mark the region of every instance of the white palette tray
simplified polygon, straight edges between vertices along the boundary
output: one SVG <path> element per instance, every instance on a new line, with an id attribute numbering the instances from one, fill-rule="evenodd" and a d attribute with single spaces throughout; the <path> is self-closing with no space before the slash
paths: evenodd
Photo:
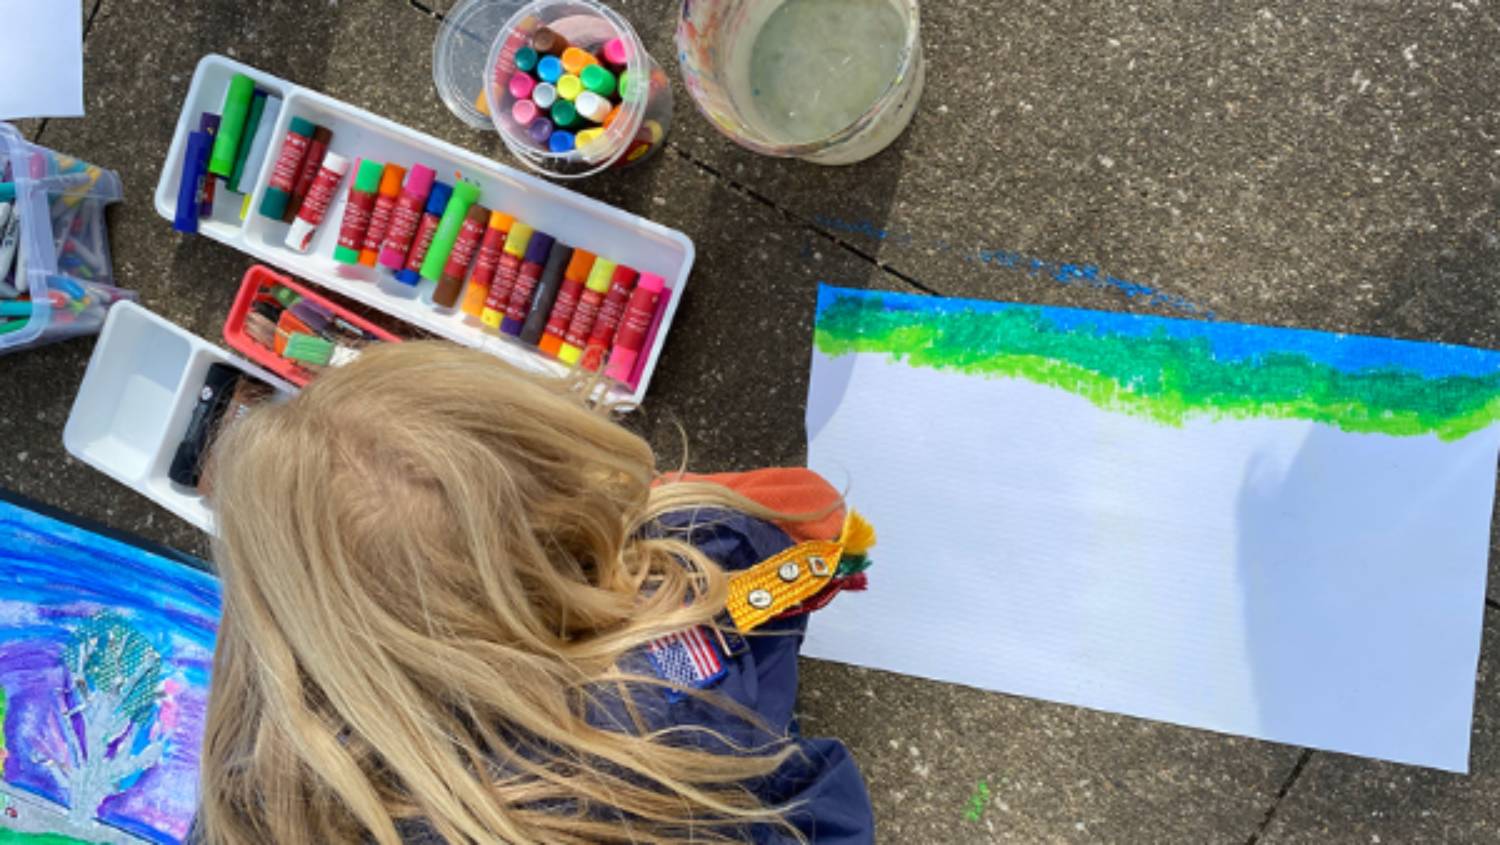
<path id="1" fill-rule="evenodd" d="M 481 189 L 480 204 L 507 213 L 568 244 L 666 279 L 671 293 L 636 389 L 611 388 L 611 399 L 636 406 L 646 393 L 694 261 L 695 249 L 687 235 L 508 167 L 425 134 L 221 56 L 209 54 L 198 63 L 155 194 L 155 207 L 163 217 L 173 220 L 187 135 L 197 129 L 202 112 L 220 113 L 231 76 L 240 72 L 283 100 L 266 166 L 255 180 L 249 215 L 240 220 L 241 195 L 217 190 L 212 215 L 200 222 L 200 233 L 290 273 L 452 341 L 482 349 L 528 370 L 565 374 L 567 366 L 456 311 L 441 311 L 429 304 L 433 283 L 425 280 L 414 289 L 386 279 L 373 268 L 340 264 L 332 258 L 351 177 L 347 176 L 306 255 L 283 245 L 289 225 L 261 216 L 258 211 L 274 160 L 293 116 L 301 117 L 332 131 L 330 150 L 351 159 L 366 158 L 408 167 L 419 162 L 435 169 L 440 180 L 451 183 L 456 173 Z"/>
<path id="2" fill-rule="evenodd" d="M 248 361 L 223 350 L 142 307 L 127 301 L 113 305 L 95 346 L 64 431 L 64 445 L 70 454 L 119 482 L 129 486 L 200 529 L 213 533 L 213 517 L 202 493 L 171 481 L 167 473 L 177 448 L 185 434 L 210 364 L 227 363 L 265 382 L 289 398 L 297 392 L 294 386 Z"/>

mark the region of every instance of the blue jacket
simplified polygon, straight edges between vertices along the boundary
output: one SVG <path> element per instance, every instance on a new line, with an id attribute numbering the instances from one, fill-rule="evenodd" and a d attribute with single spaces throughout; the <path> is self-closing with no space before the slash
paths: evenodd
<path id="1" fill-rule="evenodd" d="M 801 737 L 793 712 L 798 686 L 798 657 L 809 616 L 801 616 L 766 624 L 758 630 L 774 634 L 745 637 L 749 649 L 737 657 L 724 656 L 725 675 L 707 688 L 753 711 L 773 732 L 790 737 L 803 754 L 790 760 L 766 783 L 752 785 L 762 800 L 774 804 L 801 802 L 803 806 L 788 818 L 810 841 L 822 845 L 858 845 L 874 842 L 874 823 L 868 792 L 857 765 L 844 745 L 837 740 Z M 687 539 L 730 572 L 746 569 L 794 544 L 791 538 L 775 525 L 739 514 L 683 514 L 665 516 L 663 528 L 685 530 L 693 524 Z M 663 722 L 678 725 L 698 725 L 718 731 L 742 745 L 760 745 L 774 738 L 721 709 L 690 696 L 672 697 L 657 691 L 664 700 L 645 711 L 663 714 Z M 794 842 L 783 829 L 756 829 L 751 837 L 756 844 Z"/>

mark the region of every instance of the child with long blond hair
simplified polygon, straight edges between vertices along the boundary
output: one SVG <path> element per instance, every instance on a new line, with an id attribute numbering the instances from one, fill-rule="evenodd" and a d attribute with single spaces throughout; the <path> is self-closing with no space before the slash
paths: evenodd
<path id="1" fill-rule="evenodd" d="M 798 650 L 806 617 L 748 605 L 777 617 L 742 637 L 726 614 L 733 576 L 777 555 L 795 562 L 799 541 L 834 539 L 843 523 L 839 496 L 811 473 L 784 471 L 704 480 L 660 479 L 648 444 L 591 407 L 577 383 L 526 376 L 488 355 L 425 341 L 372 348 L 353 364 L 321 376 L 296 399 L 252 413 L 221 435 L 211 470 L 218 527 L 215 551 L 225 596 L 202 754 L 201 806 L 194 836 L 208 845 L 375 843 L 871 842 L 873 824 L 868 797 L 855 763 L 840 742 L 801 738 L 793 720 Z"/>

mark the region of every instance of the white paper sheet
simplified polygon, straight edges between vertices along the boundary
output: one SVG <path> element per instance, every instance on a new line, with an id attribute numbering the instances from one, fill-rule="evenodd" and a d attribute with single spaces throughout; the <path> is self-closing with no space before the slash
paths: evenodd
<path id="1" fill-rule="evenodd" d="M 849 494 L 880 532 L 869 592 L 841 597 L 812 621 L 806 652 L 813 656 L 1219 731 L 1459 771 L 1466 771 L 1500 430 L 1492 424 L 1461 438 L 1354 433 L 1307 419 L 1189 417 L 1180 427 L 1101 406 L 1072 391 L 1018 377 L 979 377 L 876 351 L 828 351 L 819 336 L 809 395 L 809 464 Z M 1318 343 L 1316 335 L 1255 329 L 1248 342 L 1267 347 L 1283 336 L 1288 350 Z M 1441 370 L 1444 346 L 1384 342 Z M 1459 349 L 1470 356 L 1455 367 L 1500 369 L 1500 355 Z M 865 307 L 913 308 L 907 297 L 876 298 Z M 830 300 L 840 292 L 825 288 L 819 312 Z"/>
<path id="2" fill-rule="evenodd" d="M 0 0 L 0 80 L 0 119 L 9 120 L 30 117 L 75 117 L 84 115 L 83 94 L 82 9 L 77 0 Z"/>

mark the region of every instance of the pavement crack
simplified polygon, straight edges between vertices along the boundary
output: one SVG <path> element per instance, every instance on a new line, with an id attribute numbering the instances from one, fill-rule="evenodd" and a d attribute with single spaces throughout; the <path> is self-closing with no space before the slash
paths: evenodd
<path id="1" fill-rule="evenodd" d="M 1246 839 L 1246 845 L 1257 845 L 1272 823 L 1281 804 L 1300 777 L 1303 771 L 1313 756 L 1314 750 L 1303 748 L 1295 764 L 1277 792 L 1276 796 L 1257 829 Z"/>
<path id="2" fill-rule="evenodd" d="M 668 143 L 667 148 L 684 160 L 711 176 L 725 183 L 730 189 L 771 209 L 788 221 L 807 229 L 838 247 L 872 264 L 885 273 L 921 292 L 936 296 L 939 292 L 909 274 L 896 269 L 860 247 L 819 226 L 814 222 L 784 207 L 771 198 L 727 175 L 717 168 L 701 160 L 674 143 Z"/>
<path id="3" fill-rule="evenodd" d="M 1487 598 L 1485 599 L 1485 603 L 1490 609 L 1500 611 L 1500 603 L 1493 599 Z"/>
<path id="4" fill-rule="evenodd" d="M 413 8 L 425 14 L 440 20 L 444 20 L 444 14 L 418 0 L 407 0 L 408 4 Z"/>
<path id="5" fill-rule="evenodd" d="M 95 0 L 94 4 L 88 15 L 83 28 L 83 39 L 86 41 L 92 29 L 96 19 L 103 5 L 103 0 Z"/>

